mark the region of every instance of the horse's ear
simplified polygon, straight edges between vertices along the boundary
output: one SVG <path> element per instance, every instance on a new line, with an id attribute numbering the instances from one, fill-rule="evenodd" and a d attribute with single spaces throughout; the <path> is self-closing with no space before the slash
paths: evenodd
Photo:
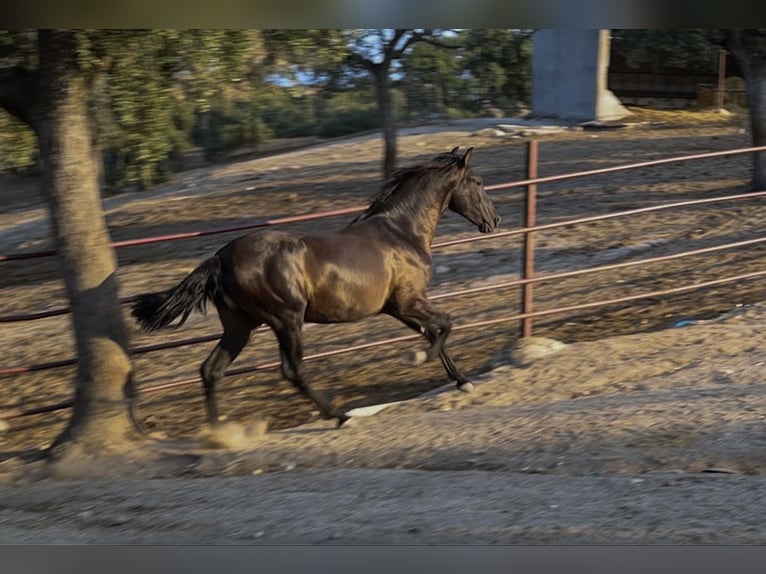
<path id="1" fill-rule="evenodd" d="M 463 157 L 460 161 L 461 167 L 465 169 L 467 167 L 473 152 L 474 148 L 475 147 L 469 147 L 466 151 Z"/>
<path id="2" fill-rule="evenodd" d="M 450 154 L 456 154 L 459 149 L 459 146 L 455 146 L 451 151 Z"/>

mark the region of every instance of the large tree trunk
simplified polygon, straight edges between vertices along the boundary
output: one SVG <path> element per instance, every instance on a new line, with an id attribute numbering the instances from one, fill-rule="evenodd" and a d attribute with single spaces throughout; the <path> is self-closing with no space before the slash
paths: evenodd
<path id="1" fill-rule="evenodd" d="M 766 61 L 763 61 L 754 73 L 745 79 L 746 83 L 746 98 L 749 110 L 751 135 L 753 146 L 766 146 Z M 753 174 L 752 185 L 755 190 L 766 190 L 766 152 L 753 153 Z"/>
<path id="2" fill-rule="evenodd" d="M 397 142 L 396 126 L 394 121 L 389 88 L 388 69 L 377 69 L 375 73 L 375 81 L 379 112 L 379 117 L 384 137 L 384 150 L 383 171 L 384 179 L 388 179 L 392 176 L 396 166 Z"/>
<path id="3" fill-rule="evenodd" d="M 763 33 L 753 30 L 731 30 L 728 35 L 728 47 L 736 59 L 744 76 L 746 87 L 746 99 L 749 110 L 750 127 L 753 146 L 766 146 L 766 38 L 756 38 Z M 753 153 L 753 167 L 752 186 L 754 190 L 766 190 L 766 152 Z"/>
<path id="4" fill-rule="evenodd" d="M 54 442 L 51 452 L 55 453 L 64 445 L 74 443 L 95 455 L 123 449 L 127 440 L 136 436 L 125 400 L 135 396 L 127 333 L 118 297 L 117 264 L 103 215 L 99 184 L 99 170 L 87 110 L 88 93 L 86 79 L 78 63 L 77 37 L 73 31 L 39 31 L 39 53 L 40 59 L 33 125 L 37 133 L 43 169 L 43 191 L 48 203 L 55 243 L 69 298 L 78 358 L 73 411 L 69 424 Z"/>

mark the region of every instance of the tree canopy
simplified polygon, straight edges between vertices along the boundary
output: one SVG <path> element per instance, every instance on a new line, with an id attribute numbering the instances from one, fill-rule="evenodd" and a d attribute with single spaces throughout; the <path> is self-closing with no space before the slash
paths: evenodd
<path id="1" fill-rule="evenodd" d="M 102 156 L 102 187 L 105 192 L 117 192 L 128 187 L 146 188 L 167 178 L 182 167 L 185 153 L 199 146 L 210 161 L 239 148 L 256 149 L 265 139 L 305 136 L 331 137 L 381 127 L 384 122 L 376 92 L 375 68 L 384 69 L 390 97 L 390 122 L 430 115 L 461 116 L 484 113 L 488 105 L 512 111 L 528 96 L 530 41 L 527 34 L 505 30 L 355 29 L 291 30 L 156 30 L 95 30 L 78 32 L 78 60 L 90 77 L 91 108 L 96 141 Z M 22 171 L 38 167 L 37 153 L 30 129 L 9 114 L 0 113 L 0 170 Z M 0 66 L 32 70 L 37 66 L 34 30 L 0 31 Z"/>
<path id="2" fill-rule="evenodd" d="M 714 73 L 717 69 L 718 53 L 721 47 L 722 31 L 718 29 L 616 29 L 611 32 L 612 51 L 620 56 L 628 67 L 638 68 L 643 66 L 660 65 L 670 68 L 689 69 Z"/>
<path id="3" fill-rule="evenodd" d="M 215 161 L 238 149 L 256 150 L 262 142 L 274 138 L 309 136 L 332 137 L 385 127 L 388 140 L 395 136 L 395 123 L 433 117 L 455 118 L 494 114 L 514 115 L 528 106 L 531 88 L 532 30 L 490 29 L 350 29 L 158 30 L 87 30 L 78 32 L 78 59 L 90 76 L 90 107 L 102 160 L 101 187 L 107 194 L 130 188 L 144 189 L 164 180 L 185 165 L 185 159 L 194 149 L 201 149 L 206 160 Z M 727 46 L 725 29 L 616 29 L 612 31 L 612 56 L 623 64 L 634 68 L 673 67 L 715 73 L 718 49 Z M 0 171 L 25 171 L 40 166 L 32 132 L 11 115 L 0 111 Z M 30 30 L 0 31 L 0 69 L 32 70 L 38 65 L 34 30 Z"/>

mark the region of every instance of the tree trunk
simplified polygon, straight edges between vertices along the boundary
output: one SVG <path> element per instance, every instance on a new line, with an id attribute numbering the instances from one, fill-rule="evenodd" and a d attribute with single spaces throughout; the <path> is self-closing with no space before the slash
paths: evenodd
<path id="1" fill-rule="evenodd" d="M 748 106 L 752 141 L 753 146 L 766 146 L 766 61 L 756 71 L 745 78 L 746 84 L 746 98 Z M 757 152 L 752 154 L 753 158 L 753 171 L 752 186 L 754 190 L 766 190 L 766 152 Z"/>
<path id="2" fill-rule="evenodd" d="M 392 176 L 396 166 L 397 138 L 395 122 L 393 117 L 389 87 L 388 73 L 387 69 L 379 68 L 375 72 L 375 81 L 379 112 L 379 117 L 384 137 L 384 149 L 383 172 L 384 179 L 388 179 Z"/>
<path id="3" fill-rule="evenodd" d="M 732 30 L 728 38 L 728 46 L 737 61 L 745 80 L 746 99 L 749 110 L 749 115 L 752 143 L 754 147 L 766 145 L 766 53 L 763 45 L 759 46 L 752 38 L 748 39 L 742 36 L 750 32 L 745 30 Z M 752 153 L 753 163 L 752 188 L 759 191 L 766 190 L 766 152 Z"/>
<path id="4" fill-rule="evenodd" d="M 55 453 L 72 441 L 89 452 L 99 454 L 122 449 L 135 432 L 126 403 L 135 397 L 127 333 L 118 297 L 117 266 L 103 214 L 99 185 L 99 170 L 87 110 L 88 96 L 86 78 L 78 63 L 77 37 L 73 31 L 39 31 L 39 66 L 36 108 L 33 115 L 33 126 L 37 132 L 43 171 L 42 188 L 48 203 L 56 249 L 71 305 L 73 326 L 78 357 L 74 406 L 69 424 L 53 443 L 51 452 Z"/>

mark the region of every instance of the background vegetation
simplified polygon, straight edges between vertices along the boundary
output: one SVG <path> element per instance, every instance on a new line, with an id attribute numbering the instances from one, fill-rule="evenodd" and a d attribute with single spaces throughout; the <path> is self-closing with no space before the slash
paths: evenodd
<path id="1" fill-rule="evenodd" d="M 82 60 L 92 67 L 92 116 L 103 161 L 102 188 L 105 193 L 147 188 L 170 177 L 195 150 L 207 161 L 217 161 L 236 151 L 256 151 L 265 143 L 284 138 L 307 137 L 329 138 L 382 128 L 374 77 L 364 71 L 364 59 L 374 62 L 385 50 L 385 30 L 133 30 L 82 32 Z M 429 41 L 411 42 L 387 71 L 392 118 L 398 124 L 430 119 L 522 114 L 529 103 L 531 84 L 531 30 L 481 29 L 458 31 L 430 30 L 418 32 Z M 621 60 L 638 67 L 659 61 L 715 69 L 719 38 L 713 30 L 614 30 L 613 49 L 619 51 Z M 24 173 L 37 170 L 38 161 L 35 138 L 28 127 L 0 110 L 0 172 Z M 17 65 L 35 67 L 34 31 L 0 31 L 0 67 Z"/>

